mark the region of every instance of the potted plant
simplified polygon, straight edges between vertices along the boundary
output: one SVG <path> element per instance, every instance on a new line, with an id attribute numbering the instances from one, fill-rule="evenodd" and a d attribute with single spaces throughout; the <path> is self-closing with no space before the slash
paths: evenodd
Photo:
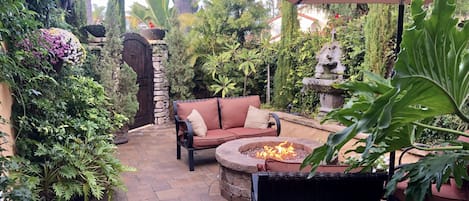
<path id="1" fill-rule="evenodd" d="M 160 40 L 164 38 L 166 30 L 169 26 L 169 19 L 171 15 L 171 12 L 169 8 L 169 0 L 147 0 L 148 7 L 145 6 L 136 2 L 131 7 L 130 14 L 137 19 L 142 22 L 147 23 L 147 29 L 141 29 L 140 34 L 149 40 Z"/>
<path id="2" fill-rule="evenodd" d="M 424 124 L 427 120 L 435 116 L 447 114 L 456 114 L 462 121 L 469 122 L 468 114 L 464 114 L 463 109 L 467 104 L 469 93 L 469 54 L 467 49 L 469 45 L 469 24 L 462 27 L 457 26 L 458 20 L 453 18 L 455 7 L 455 0 L 433 0 L 433 11 L 423 8 L 423 0 L 413 0 L 411 8 L 414 23 L 404 33 L 400 51 L 395 67 L 395 75 L 390 81 L 370 73 L 364 81 L 352 81 L 338 86 L 354 93 L 349 103 L 343 109 L 339 109 L 328 114 L 328 119 L 333 119 L 347 126 L 345 129 L 329 136 L 327 143 L 317 149 L 303 161 L 303 166 L 311 165 L 314 171 L 323 160 L 330 160 L 336 151 L 340 150 L 346 143 L 359 133 L 365 133 L 369 135 L 354 151 L 360 153 L 363 159 L 353 166 L 364 166 L 369 167 L 383 155 L 408 147 L 412 147 L 423 150 L 434 151 L 423 157 L 417 162 L 404 165 L 397 170 L 387 185 L 387 195 L 392 194 L 398 181 L 409 180 L 406 192 L 407 200 L 423 201 L 431 190 L 431 184 L 435 183 L 438 188 L 452 176 L 459 187 L 469 178 L 466 171 L 466 167 L 469 162 L 469 143 L 454 141 L 448 141 L 429 146 L 422 146 L 416 143 L 423 129 L 437 130 L 467 137 L 467 133 L 446 128 L 441 128 Z"/>
<path id="3" fill-rule="evenodd" d="M 107 8 L 105 26 L 107 31 L 106 34 L 106 41 L 103 47 L 99 64 L 94 70 L 97 75 L 99 81 L 104 87 L 106 94 L 110 99 L 112 106 L 109 107 L 114 113 L 116 118 L 126 118 L 125 123 L 120 128 L 116 130 L 114 141 L 117 145 L 128 142 L 127 133 L 129 124 L 133 123 L 133 119 L 139 107 L 137 99 L 138 86 L 137 83 L 137 75 L 133 69 L 122 60 L 123 42 L 121 38 L 119 18 L 115 17 L 115 13 L 118 13 L 115 2 L 109 1 Z"/>

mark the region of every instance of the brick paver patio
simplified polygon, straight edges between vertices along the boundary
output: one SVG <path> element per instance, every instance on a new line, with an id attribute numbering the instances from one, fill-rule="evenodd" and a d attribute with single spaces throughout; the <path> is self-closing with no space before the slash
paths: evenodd
<path id="1" fill-rule="evenodd" d="M 151 125 L 132 131 L 129 135 L 129 142 L 118 146 L 118 157 L 123 164 L 136 168 L 137 172 L 127 172 L 123 174 L 123 179 L 128 189 L 126 193 L 121 192 L 113 199 L 120 201 L 225 201 L 220 195 L 218 177 L 219 170 L 218 165 L 215 159 L 215 149 L 209 150 L 197 151 L 195 157 L 196 166 L 195 171 L 189 172 L 187 162 L 187 155 L 184 148 L 180 160 L 176 160 L 175 130 L 174 125 L 166 126 L 155 126 Z"/>
<path id="2" fill-rule="evenodd" d="M 202 150 L 195 152 L 195 171 L 189 172 L 187 162 L 187 151 L 182 148 L 181 160 L 176 160 L 176 148 L 174 124 L 164 126 L 157 126 L 151 125 L 131 131 L 129 135 L 129 142 L 118 146 L 118 158 L 126 165 L 137 168 L 137 172 L 127 172 L 122 175 L 128 190 L 127 192 L 118 191 L 114 196 L 113 201 L 226 201 L 220 194 L 218 179 L 219 171 L 218 163 L 215 159 L 215 149 L 206 150 Z M 335 132 L 344 128 L 336 125 L 321 125 L 316 121 L 311 119 L 284 113 L 277 113 L 281 118 L 281 123 L 282 127 L 280 136 L 285 137 L 296 137 L 310 139 L 321 143 L 325 142 L 330 132 Z M 344 151 L 350 148 L 354 143 L 345 146 Z M 419 158 L 408 158 L 411 162 Z M 339 159 L 342 160 L 343 155 L 339 153 Z"/>

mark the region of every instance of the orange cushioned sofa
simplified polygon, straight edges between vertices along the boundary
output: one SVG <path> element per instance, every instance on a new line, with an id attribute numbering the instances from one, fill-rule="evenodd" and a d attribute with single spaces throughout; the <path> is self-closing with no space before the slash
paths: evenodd
<path id="1" fill-rule="evenodd" d="M 176 128 L 177 154 L 177 159 L 181 159 L 181 146 L 188 150 L 189 171 L 194 171 L 194 151 L 205 149 L 215 148 L 225 142 L 237 139 L 250 137 L 273 136 L 279 136 L 281 127 L 278 115 L 259 109 L 261 103 L 258 95 L 251 96 L 228 98 L 215 98 L 178 101 L 173 101 L 174 113 Z M 275 123 L 269 121 L 271 117 L 275 120 Z"/>

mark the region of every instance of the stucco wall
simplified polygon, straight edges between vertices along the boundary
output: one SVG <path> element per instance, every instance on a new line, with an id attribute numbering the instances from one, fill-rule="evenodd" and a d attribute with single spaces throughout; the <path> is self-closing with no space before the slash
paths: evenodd
<path id="1" fill-rule="evenodd" d="M 7 155 L 12 155 L 13 153 L 13 147 L 14 141 L 13 134 L 13 130 L 9 124 L 11 115 L 11 111 L 12 101 L 13 101 L 9 87 L 5 84 L 4 83 L 0 83 L 0 116 L 8 121 L 7 122 L 6 124 L 0 124 L 0 131 L 7 133 L 8 136 L 6 137 L 6 143 L 2 145 L 2 147 L 7 150 L 2 154 Z M 5 140 L 1 140 L 2 144 Z"/>

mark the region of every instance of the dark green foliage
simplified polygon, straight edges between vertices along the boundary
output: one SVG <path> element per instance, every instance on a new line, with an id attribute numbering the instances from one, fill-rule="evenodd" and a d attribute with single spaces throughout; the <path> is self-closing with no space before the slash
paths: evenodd
<path id="1" fill-rule="evenodd" d="M 2 2 L 2 6 L 0 6 L 0 45 L 2 46 L 0 49 L 0 82 L 6 82 L 11 86 L 17 85 L 13 79 L 18 76 L 29 73 L 18 67 L 21 60 L 28 56 L 28 53 L 20 50 L 16 50 L 16 45 L 30 33 L 32 29 L 36 28 L 40 24 L 34 20 L 34 12 L 27 9 L 24 0 L 7 0 Z"/>
<path id="2" fill-rule="evenodd" d="M 463 131 L 469 130 L 469 123 L 463 121 L 455 115 L 444 115 L 442 116 L 437 116 L 432 118 L 428 123 L 430 125 L 440 127 L 449 128 L 454 130 Z M 417 142 L 428 144 L 438 144 L 447 141 L 455 140 L 459 135 L 428 129 L 424 129 L 421 135 L 417 140 Z M 467 115 L 469 113 L 469 109 L 466 105 L 463 109 Z M 468 102 L 469 104 L 469 99 Z"/>
<path id="3" fill-rule="evenodd" d="M 244 45 L 245 37 L 248 33 L 257 36 L 266 26 L 265 22 L 266 15 L 266 11 L 260 2 L 256 2 L 252 0 L 213 0 L 208 2 L 204 10 L 199 11 L 196 15 L 200 18 L 193 29 L 197 32 L 202 33 L 209 38 L 213 36 L 222 35 L 230 37 L 233 36 L 239 44 Z M 213 49 L 213 44 L 219 41 L 211 41 L 207 46 L 209 51 Z M 217 48 L 221 48 L 219 44 Z"/>
<path id="4" fill-rule="evenodd" d="M 295 36 L 298 34 L 299 24 L 297 17 L 297 10 L 296 6 L 285 0 L 281 0 L 281 10 L 282 20 L 281 31 L 282 35 L 281 36 L 279 56 L 277 67 L 274 78 L 274 105 L 279 108 L 285 108 L 292 100 L 294 95 L 293 91 L 284 89 L 288 82 L 288 76 L 292 71 L 294 67 L 293 60 L 295 55 L 289 55 L 290 50 L 288 48 L 289 44 L 293 41 Z"/>
<path id="5" fill-rule="evenodd" d="M 467 24 L 462 28 L 457 27 L 458 20 L 452 17 L 455 9 L 454 0 L 434 0 L 433 11 L 424 10 L 423 0 L 413 0 L 412 4 L 413 24 L 403 35 L 402 48 L 395 65 L 396 75 L 390 80 L 385 80 L 377 75 L 371 75 L 363 81 L 357 81 L 345 83 L 341 87 L 355 93 L 347 107 L 331 112 L 328 117 L 348 126 L 343 130 L 329 136 L 327 143 L 317 149 L 303 161 L 303 165 L 312 165 L 314 170 L 325 159 L 329 161 L 337 151 L 360 132 L 369 134 L 367 138 L 361 141 L 365 144 L 352 151 L 361 153 L 363 161 L 356 165 L 369 167 L 382 155 L 411 146 L 418 149 L 444 151 L 437 154 L 429 154 L 416 163 L 411 163 L 403 168 L 397 170 L 388 186 L 387 194 L 391 194 L 397 182 L 409 178 L 409 186 L 406 191 L 407 200 L 422 201 L 428 192 L 430 182 L 435 182 L 438 186 L 448 181 L 449 176 L 453 175 L 458 186 L 462 186 L 462 179 L 469 179 L 466 172 L 469 147 L 467 143 L 445 142 L 434 145 L 430 148 L 415 143 L 424 128 L 446 132 L 458 135 L 468 136 L 468 134 L 446 128 L 435 127 L 422 123 L 429 118 L 449 114 L 455 114 L 464 122 L 469 122 L 468 116 L 462 109 L 467 103 L 469 95 L 469 56 L 467 49 L 469 42 L 469 28 Z"/>
<path id="6" fill-rule="evenodd" d="M 324 4 L 319 7 L 321 7 L 329 11 L 333 16 L 334 17 L 337 15 L 346 21 L 348 21 L 359 17 L 362 16 L 368 12 L 369 8 L 368 4 Z"/>
<path id="7" fill-rule="evenodd" d="M 240 95 L 243 93 L 243 86 L 246 82 L 246 94 L 259 94 L 260 92 L 253 90 L 255 85 L 252 78 L 257 78 L 260 66 L 254 65 L 255 71 L 252 70 L 252 65 L 240 65 L 250 60 L 256 60 L 250 57 L 259 53 L 257 49 L 259 45 L 261 32 L 266 26 L 265 19 L 267 11 L 262 6 L 261 2 L 257 2 L 252 0 L 231 0 L 227 1 L 219 0 L 214 0 L 207 3 L 204 9 L 197 13 L 198 19 L 190 33 L 191 44 L 189 48 L 192 54 L 190 62 L 194 68 L 196 84 L 194 94 L 198 97 L 211 96 L 215 91 L 215 95 L 229 95 L 227 96 Z M 248 59 L 241 56 L 243 52 L 250 55 Z M 246 76 L 246 69 L 250 69 Z"/>
<path id="8" fill-rule="evenodd" d="M 19 168 L 17 161 L 13 160 L 9 157 L 4 155 L 3 152 L 6 150 L 2 147 L 8 144 L 7 139 L 7 134 L 0 131 L 0 141 L 1 139 L 0 148 L 0 191 L 3 193 L 0 195 L 0 199 L 7 201 L 29 201 L 33 199 L 32 193 L 29 188 L 24 185 L 28 179 L 24 175 L 18 176 L 11 173 Z M 0 124 L 7 124 L 6 120 L 0 116 Z"/>
<path id="9" fill-rule="evenodd" d="M 285 46 L 279 50 L 283 56 L 283 59 L 288 59 L 292 63 L 286 79 L 286 83 L 282 87 L 282 92 L 286 94 L 292 94 L 291 98 L 286 100 L 291 104 L 292 112 L 296 112 L 305 115 L 314 113 L 315 108 L 318 102 L 318 98 L 314 91 L 302 91 L 303 85 L 302 80 L 306 77 L 313 77 L 314 75 L 315 67 L 317 63 L 316 54 L 327 41 L 328 39 L 317 34 L 318 33 L 306 34 L 298 33 L 298 36 L 291 40 L 289 44 L 284 44 Z"/>
<path id="10" fill-rule="evenodd" d="M 40 84 L 43 88 L 38 90 L 34 93 L 24 94 L 24 108 L 28 111 L 28 115 L 21 115 L 17 117 L 18 127 L 22 128 L 17 140 L 18 155 L 26 160 L 28 168 L 18 170 L 23 174 L 38 179 L 34 187 L 35 191 L 42 199 L 49 200 L 57 199 L 68 200 L 77 196 L 102 198 L 105 192 L 109 193 L 114 186 L 123 187 L 119 174 L 125 169 L 114 156 L 116 149 L 112 142 L 111 130 L 122 123 L 122 119 L 112 119 L 113 115 L 106 109 L 109 104 L 104 94 L 103 88 L 97 83 L 88 78 L 71 76 L 57 80 L 45 77 L 32 80 L 34 85 Z"/>
<path id="11" fill-rule="evenodd" d="M 365 40 L 363 26 L 364 21 L 365 17 L 364 16 L 354 19 L 353 19 L 348 22 L 343 26 L 338 26 L 336 29 L 336 36 L 342 47 L 343 55 L 341 62 L 346 68 L 345 77 L 348 77 L 350 79 L 355 79 L 360 78 L 360 71 L 365 70 L 361 68 L 366 53 L 365 50 Z"/>
<path id="12" fill-rule="evenodd" d="M 66 12 L 65 19 L 65 21 L 69 24 L 72 31 L 80 40 L 82 42 L 86 42 L 86 38 L 87 34 L 85 30 L 82 29 L 87 23 L 86 9 L 86 5 L 85 0 L 75 0 L 73 3 L 73 7 L 70 11 Z"/>
<path id="13" fill-rule="evenodd" d="M 101 85 L 88 78 L 70 75 L 77 72 L 76 66 L 64 69 L 59 75 L 51 70 L 50 66 L 40 64 L 49 62 L 39 60 L 30 53 L 20 50 L 14 45 L 10 45 L 7 53 L 0 53 L 1 67 L 1 76 L 0 80 L 8 82 L 13 92 L 15 102 L 13 110 L 12 122 L 16 130 L 17 157 L 11 158 L 1 158 L 2 166 L 2 176 L 8 170 L 10 178 L 2 177 L 1 185 L 5 186 L 8 190 L 2 190 L 3 194 L 7 200 L 68 200 L 77 198 L 86 199 L 93 197 L 102 198 L 104 193 L 109 193 L 115 187 L 122 187 L 120 173 L 126 169 L 115 157 L 116 148 L 113 144 L 111 130 L 123 123 L 122 115 L 113 114 L 106 109 L 110 105 Z M 9 44 L 17 44 L 24 37 L 30 38 L 30 30 L 40 24 L 32 20 L 31 11 L 24 9 L 22 1 L 9 1 L 4 3 L 0 9 L 6 8 L 9 12 L 0 12 L 1 23 L 0 30 L 1 38 Z M 51 3 L 48 1 L 30 1 L 36 6 Z M 23 188 L 17 188 L 23 184 L 32 191 L 32 196 Z M 40 13 L 46 12 L 39 9 Z"/>
<path id="14" fill-rule="evenodd" d="M 389 77 L 391 71 L 387 69 L 389 61 L 387 60 L 394 60 L 394 58 L 389 56 L 394 54 L 393 47 L 390 42 L 396 31 L 396 10 L 394 5 L 374 4 L 369 6 L 369 11 L 367 16 L 366 16 L 364 29 L 365 43 L 365 47 L 366 53 L 362 68 L 364 69 L 383 76 Z M 392 61 L 390 67 L 392 69 Z"/>
<path id="15" fill-rule="evenodd" d="M 37 12 L 36 20 L 42 23 L 44 27 L 48 28 L 53 27 L 61 28 L 66 29 L 70 29 L 72 28 L 65 20 L 67 13 L 65 9 L 60 1 L 52 0 L 26 0 L 28 9 Z M 66 0 L 62 2 L 67 2 L 67 5 L 71 5 L 71 0 Z"/>
<path id="16" fill-rule="evenodd" d="M 122 62 L 122 56 L 123 44 L 120 29 L 120 18 L 115 16 L 118 12 L 117 0 L 112 0 L 108 2 L 105 25 L 106 29 L 106 41 L 101 53 L 101 56 L 98 65 L 93 65 L 94 71 L 98 78 L 97 81 L 103 85 L 107 96 L 110 98 L 110 102 L 112 103 L 111 110 L 124 116 L 129 119 L 127 123 L 131 124 L 138 109 L 138 103 L 136 95 L 138 91 L 138 86 L 136 82 L 137 76 L 133 69 L 126 64 Z"/>
<path id="17" fill-rule="evenodd" d="M 189 65 L 189 59 L 187 51 L 188 46 L 188 42 L 179 28 L 179 21 L 175 18 L 171 18 L 171 28 L 168 34 L 166 35 L 165 40 L 168 45 L 168 49 L 169 55 L 168 62 L 165 64 L 166 68 L 166 73 L 170 88 L 170 97 L 174 100 L 180 100 L 189 99 L 193 97 L 192 92 L 194 85 L 193 81 L 194 73 L 193 67 Z"/>

